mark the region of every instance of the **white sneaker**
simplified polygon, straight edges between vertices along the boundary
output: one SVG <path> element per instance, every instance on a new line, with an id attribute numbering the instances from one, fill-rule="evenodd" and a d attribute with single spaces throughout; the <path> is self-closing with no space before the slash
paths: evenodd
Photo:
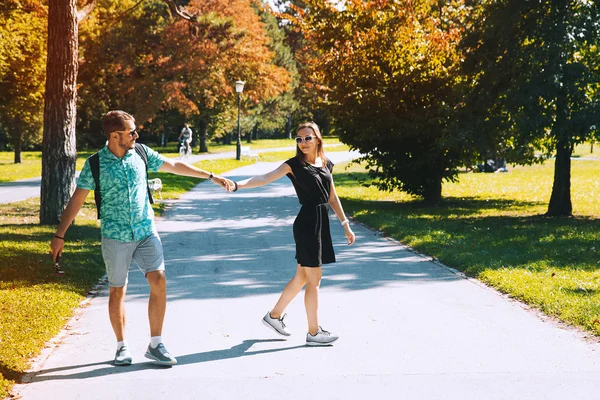
<path id="1" fill-rule="evenodd" d="M 307 332 L 306 341 L 307 346 L 323 346 L 332 345 L 335 341 L 339 339 L 339 336 L 335 335 L 330 332 L 326 331 L 319 326 L 319 328 L 317 332 L 314 336 Z"/>
<path id="2" fill-rule="evenodd" d="M 279 318 L 273 318 L 270 316 L 270 312 L 266 312 L 268 313 L 263 317 L 262 322 L 264 325 L 273 330 L 278 334 L 282 336 L 286 336 L 287 337 L 291 335 L 291 332 L 287 328 L 283 320 L 288 314 L 285 314 Z"/>

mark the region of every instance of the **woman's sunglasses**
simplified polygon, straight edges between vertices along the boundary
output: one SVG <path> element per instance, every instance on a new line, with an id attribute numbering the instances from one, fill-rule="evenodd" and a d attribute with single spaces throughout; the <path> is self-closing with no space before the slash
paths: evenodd
<path id="1" fill-rule="evenodd" d="M 295 140 L 297 144 L 299 144 L 303 142 L 303 141 L 307 143 L 313 142 L 312 141 L 315 136 L 306 136 L 304 137 L 296 137 Z"/>

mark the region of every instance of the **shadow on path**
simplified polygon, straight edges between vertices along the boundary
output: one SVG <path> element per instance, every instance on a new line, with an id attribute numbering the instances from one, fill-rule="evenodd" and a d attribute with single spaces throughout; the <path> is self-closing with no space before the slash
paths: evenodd
<path id="1" fill-rule="evenodd" d="M 29 383 L 57 380 L 84 379 L 132 372 L 153 369 L 160 369 L 171 368 L 171 366 L 161 366 L 151 361 L 139 363 L 135 363 L 130 366 L 122 367 L 114 366 L 112 360 L 93 363 L 74 365 L 41 370 L 36 373 Z M 255 344 L 259 343 L 280 342 L 285 342 L 285 339 L 248 339 L 239 344 L 228 349 L 215 350 L 198 353 L 176 356 L 178 363 L 175 368 L 185 365 L 244 357 L 277 352 L 305 348 L 309 348 L 304 345 L 300 345 L 289 347 L 261 350 L 249 352 L 248 350 Z M 68 374 L 55 374 L 61 372 L 78 370 L 84 368 L 95 367 L 100 365 L 101 368 Z"/>

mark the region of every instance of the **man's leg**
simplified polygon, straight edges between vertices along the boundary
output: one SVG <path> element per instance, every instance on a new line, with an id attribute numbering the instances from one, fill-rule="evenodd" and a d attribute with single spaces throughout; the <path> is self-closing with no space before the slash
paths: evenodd
<path id="1" fill-rule="evenodd" d="M 111 324 L 118 343 L 125 339 L 125 326 L 126 322 L 125 313 L 124 302 L 126 291 L 126 286 L 121 287 L 110 287 L 109 296 L 109 316 Z"/>
<path id="2" fill-rule="evenodd" d="M 162 244 L 158 235 L 155 233 L 141 240 L 133 256 L 134 259 L 147 278 L 150 288 L 150 295 L 148 307 L 148 315 L 150 327 L 151 339 L 150 344 L 145 355 L 146 357 L 164 365 L 172 365 L 177 363 L 176 357 L 171 356 L 162 342 L 162 330 L 166 307 L 166 278 L 164 270 L 164 260 Z"/>
<path id="3" fill-rule="evenodd" d="M 149 272 L 146 276 L 150 286 L 150 295 L 148 307 L 148 315 L 150 327 L 150 332 L 152 337 L 161 336 L 164 318 L 166 310 L 166 277 L 163 270 Z"/>
<path id="4" fill-rule="evenodd" d="M 102 238 L 102 252 L 108 277 L 110 287 L 109 292 L 109 317 L 117 342 L 117 350 L 114 361 L 115 365 L 123 366 L 132 364 L 132 359 L 126 339 L 125 330 L 126 322 L 124 302 L 126 293 L 129 266 L 131 262 L 134 244 L 130 243 L 125 243 L 110 239 Z"/>

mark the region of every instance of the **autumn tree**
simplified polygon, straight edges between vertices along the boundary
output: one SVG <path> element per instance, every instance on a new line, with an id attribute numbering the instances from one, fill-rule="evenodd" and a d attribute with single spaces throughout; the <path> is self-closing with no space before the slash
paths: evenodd
<path id="1" fill-rule="evenodd" d="M 342 140 L 362 152 L 380 188 L 390 190 L 396 188 L 422 197 L 429 202 L 436 202 L 441 199 L 442 181 L 455 179 L 468 151 L 459 135 L 453 129 L 452 122 L 458 100 L 455 95 L 455 88 L 459 82 L 460 53 L 457 48 L 468 10 L 460 0 L 442 2 L 430 0 L 403 2 L 382 0 L 374 1 L 347 1 L 334 6 L 332 2 L 306 0 L 306 7 L 293 22 L 301 28 L 306 40 L 319 57 L 312 60 L 311 73 L 315 93 L 319 93 L 329 104 Z"/>
<path id="2" fill-rule="evenodd" d="M 547 216 L 571 215 L 572 211 L 570 188 L 571 155 L 575 145 L 596 134 L 600 122 L 599 115 L 600 64 L 598 35 L 599 7 L 597 2 L 578 0 L 547 0 L 539 1 L 504 0 L 479 2 L 473 21 L 473 27 L 463 41 L 467 53 L 464 65 L 464 73 L 471 78 L 472 86 L 465 108 L 468 112 L 468 117 L 475 128 L 488 133 L 496 143 L 504 143 L 508 151 L 515 153 L 524 164 L 542 160 L 533 152 L 541 148 L 546 155 L 556 154 L 554 180 Z"/>
<path id="3" fill-rule="evenodd" d="M 298 72 L 296 60 L 286 39 L 286 32 L 279 24 L 278 20 L 273 13 L 269 6 L 256 4 L 254 7 L 265 27 L 267 35 L 269 39 L 268 47 L 275 54 L 274 64 L 286 69 L 290 75 L 291 79 L 290 84 L 288 89 L 277 96 L 267 99 L 256 106 L 252 116 L 253 133 L 257 136 L 259 131 L 276 132 L 284 133 L 284 137 L 289 137 L 289 121 L 290 117 L 299 107 L 299 100 L 295 95 L 295 91 L 299 84 L 301 78 Z"/>
<path id="4" fill-rule="evenodd" d="M 21 150 L 23 145 L 36 144 L 41 143 L 41 135 L 45 70 L 46 42 L 46 6 L 42 3 L 35 1 L 18 2 L 13 0 L 9 0 L 0 5 L 0 64 L 0 124 L 7 133 L 14 148 L 14 163 L 21 163 Z"/>
<path id="5" fill-rule="evenodd" d="M 96 0 L 91 0 L 78 10 L 76 0 L 48 0 L 48 38 L 44 111 L 44 130 L 42 148 L 42 174 L 40 220 L 41 224 L 56 224 L 75 187 L 76 138 L 75 133 L 78 61 L 79 44 L 78 39 L 79 24 L 94 8 Z M 168 7 L 173 16 L 189 21 L 196 28 L 195 17 L 180 9 L 173 0 L 162 0 Z"/>
<path id="6" fill-rule="evenodd" d="M 93 133 L 97 110 L 118 107 L 131 111 L 141 125 L 156 127 L 165 125 L 155 118 L 179 113 L 192 123 L 200 138 L 200 149 L 206 151 L 206 141 L 209 135 L 221 136 L 235 125 L 237 107 L 234 83 L 238 78 L 247 81 L 244 93 L 245 116 L 265 100 L 275 98 L 288 87 L 290 72 L 276 63 L 275 53 L 269 49 L 269 39 L 265 26 L 253 8 L 251 1 L 192 1 L 183 9 L 192 19 L 165 19 L 166 4 L 159 1 L 148 1 L 140 4 L 125 15 L 119 14 L 118 9 L 128 9 L 138 4 L 128 0 L 118 0 L 120 7 L 114 7 L 115 0 L 108 6 L 100 5 L 91 17 L 100 26 L 87 28 L 82 37 L 83 51 L 81 74 L 80 124 L 83 131 Z"/>
<path id="7" fill-rule="evenodd" d="M 153 121 L 164 101 L 163 90 L 166 83 L 159 51 L 161 47 L 165 28 L 172 22 L 167 4 L 162 1 L 145 1 L 141 3 L 131 0 L 112 0 L 97 5 L 81 32 L 80 39 L 81 46 L 78 109 L 78 142 L 96 148 L 102 146 L 105 141 L 101 125 L 102 115 L 109 109 L 123 109 L 131 113 L 143 127 L 149 119 Z M 142 140 L 147 131 L 141 130 Z"/>
<path id="8" fill-rule="evenodd" d="M 161 55 L 165 59 L 164 70 L 170 72 L 165 88 L 171 105 L 176 104 L 192 113 L 198 123 L 201 151 L 206 151 L 205 144 L 209 127 L 217 131 L 226 131 L 232 128 L 233 118 L 223 118 L 223 114 L 231 116 L 236 108 L 237 95 L 234 90 L 234 82 L 239 79 L 246 81 L 243 95 L 245 116 L 252 112 L 252 107 L 275 98 L 288 90 L 290 82 L 290 72 L 283 66 L 277 65 L 275 53 L 269 48 L 270 41 L 263 22 L 252 7 L 252 2 L 248 0 L 191 0 L 186 10 L 202 17 L 205 24 L 193 35 L 185 35 L 189 28 L 182 20 L 166 28 L 164 46 Z"/>
<path id="9" fill-rule="evenodd" d="M 289 48 L 298 72 L 298 78 L 293 83 L 293 91 L 290 96 L 296 104 L 286 121 L 285 136 L 291 139 L 294 126 L 307 121 L 315 121 L 320 127 L 322 133 L 328 134 L 332 118 L 328 105 L 327 96 L 322 89 L 322 84 L 311 72 L 319 62 L 319 51 L 308 42 L 302 29 L 299 17 L 303 15 L 309 4 L 300 0 L 274 0 L 275 12 L 281 31 L 284 35 L 285 46 Z"/>

